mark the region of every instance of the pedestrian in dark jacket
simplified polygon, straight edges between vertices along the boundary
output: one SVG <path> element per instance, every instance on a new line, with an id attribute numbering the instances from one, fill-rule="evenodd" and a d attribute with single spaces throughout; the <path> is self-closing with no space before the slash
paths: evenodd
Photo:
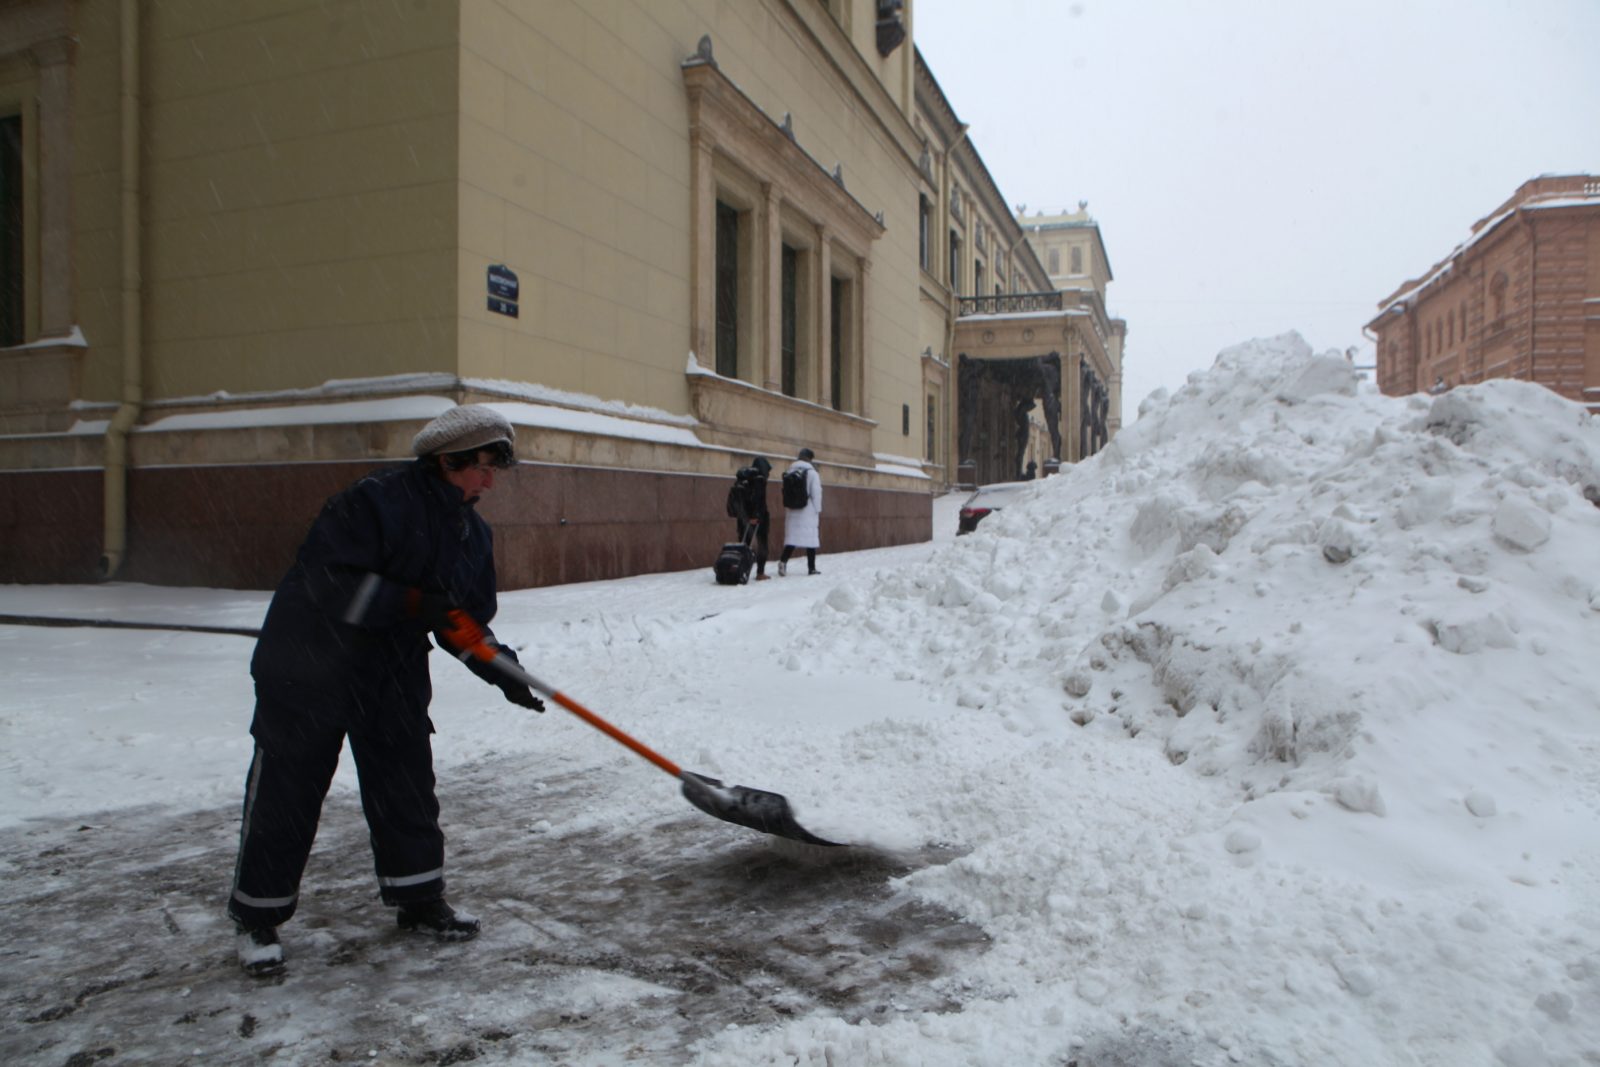
<path id="1" fill-rule="evenodd" d="M 754 456 L 750 466 L 740 471 L 738 481 L 741 490 L 736 518 L 736 537 L 743 542 L 751 525 L 755 524 L 754 557 L 756 564 L 756 580 L 767 580 L 771 577 L 765 574 L 765 566 L 769 557 L 770 510 L 767 500 L 767 487 L 772 465 L 764 456 Z"/>
<path id="2" fill-rule="evenodd" d="M 275 974 L 284 968 L 277 927 L 293 915 L 324 799 L 347 737 L 354 758 L 382 899 L 397 909 L 398 926 L 455 941 L 477 936 L 478 921 L 445 903 L 444 850 L 431 756 L 429 637 L 449 654 L 450 610 L 459 609 L 482 627 L 486 640 L 510 656 L 487 629 L 497 607 L 491 531 L 474 506 L 492 488 L 496 471 L 514 466 L 514 430 L 503 416 L 483 405 L 453 407 L 426 425 L 413 442 L 415 462 L 374 472 L 327 501 L 272 599 L 251 664 L 257 702 L 251 728 L 256 746 L 246 785 L 239 856 L 227 912 L 237 925 L 240 962 L 251 975 Z M 526 686 L 501 676 L 473 657 L 465 664 L 516 704 L 542 712 L 543 704 Z"/>

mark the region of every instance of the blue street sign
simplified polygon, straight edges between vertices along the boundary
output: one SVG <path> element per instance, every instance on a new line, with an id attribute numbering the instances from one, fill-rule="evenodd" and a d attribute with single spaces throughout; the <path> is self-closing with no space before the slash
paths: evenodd
<path id="1" fill-rule="evenodd" d="M 514 302 L 519 298 L 519 285 L 518 276 L 505 265 L 490 265 L 487 270 L 487 286 L 490 295 Z"/>

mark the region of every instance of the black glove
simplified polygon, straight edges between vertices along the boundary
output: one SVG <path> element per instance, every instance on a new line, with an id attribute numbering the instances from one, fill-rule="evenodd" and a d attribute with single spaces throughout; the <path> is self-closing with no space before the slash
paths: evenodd
<path id="1" fill-rule="evenodd" d="M 447 613 L 458 606 L 449 594 L 424 592 L 414 587 L 406 589 L 405 603 L 408 616 L 415 619 L 430 631 L 444 630 L 451 626 Z"/>
<path id="2" fill-rule="evenodd" d="M 535 694 L 529 686 L 514 680 L 508 680 L 498 685 L 509 702 L 542 713 L 545 709 L 544 702 Z"/>

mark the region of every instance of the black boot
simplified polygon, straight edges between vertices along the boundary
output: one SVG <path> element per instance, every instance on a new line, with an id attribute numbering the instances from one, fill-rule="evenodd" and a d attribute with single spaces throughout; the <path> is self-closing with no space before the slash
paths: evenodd
<path id="1" fill-rule="evenodd" d="M 431 932 L 441 941 L 464 941 L 474 939 L 480 933 L 480 923 L 476 918 L 465 912 L 456 912 L 441 898 L 436 900 L 400 905 L 397 914 L 397 924 L 402 930 Z"/>
<path id="2" fill-rule="evenodd" d="M 284 955 L 275 927 L 269 925 L 250 929 L 240 926 L 236 927 L 236 947 L 240 963 L 245 972 L 252 977 L 270 977 L 283 973 L 285 969 Z"/>

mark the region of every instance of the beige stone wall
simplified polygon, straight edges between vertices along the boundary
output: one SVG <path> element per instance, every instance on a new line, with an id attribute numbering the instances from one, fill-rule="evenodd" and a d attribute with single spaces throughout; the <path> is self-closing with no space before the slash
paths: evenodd
<path id="1" fill-rule="evenodd" d="M 691 406 L 684 370 L 691 347 L 691 170 L 689 112 L 681 65 L 708 33 L 721 71 L 774 123 L 791 114 L 796 142 L 825 168 L 840 163 L 847 191 L 870 211 L 884 211 L 887 231 L 872 247 L 865 322 L 868 375 L 861 414 L 880 423 L 872 447 L 901 451 L 899 407 L 920 395 L 915 209 L 905 123 L 892 92 L 907 45 L 887 61 L 861 62 L 842 54 L 836 67 L 811 41 L 842 48 L 847 40 L 820 5 L 766 0 L 730 5 L 709 0 L 641 0 L 606 6 L 546 0 L 537 4 L 467 4 L 462 10 L 461 248 L 456 270 L 462 295 L 460 333 L 462 374 L 529 381 L 687 414 Z M 485 269 L 502 262 L 518 273 L 523 298 L 516 320 L 486 311 L 483 295 Z M 877 121 L 863 111 L 858 92 L 886 112 Z"/>
<path id="2" fill-rule="evenodd" d="M 142 167 L 145 390 L 156 398 L 308 386 L 328 379 L 454 368 L 457 60 L 454 4 L 443 2 L 372 10 L 291 0 L 265 0 L 251 4 L 142 4 Z M 121 377 L 119 122 L 119 5 L 113 0 L 83 0 L 77 10 L 75 244 L 78 319 L 90 344 L 83 389 L 89 399 L 115 399 Z"/>
<path id="3" fill-rule="evenodd" d="M 249 4 L 140 4 L 143 383 L 146 400 L 297 389 L 328 381 L 430 371 L 533 383 L 683 413 L 693 411 L 684 369 L 690 349 L 691 219 L 689 116 L 681 63 L 708 33 L 725 74 L 773 123 L 790 114 L 796 143 L 822 169 L 839 166 L 848 195 L 884 223 L 866 253 L 860 333 L 866 371 L 849 411 L 876 424 L 864 451 L 922 455 L 924 418 L 904 433 L 902 406 L 921 412 L 928 383 L 923 352 L 945 357 L 939 313 L 925 302 L 917 245 L 918 152 L 910 120 L 912 44 L 878 57 L 871 2 L 825 6 L 806 0 L 632 0 L 604 6 L 569 0 L 432 1 L 413 6 L 257 0 Z M 72 72 L 70 253 L 52 260 L 72 282 L 68 320 L 82 326 L 88 346 L 74 362 L 81 400 L 110 404 L 120 398 L 123 368 L 119 0 L 26 1 L 71 13 L 78 46 Z M 517 319 L 486 308 L 488 265 L 507 264 L 522 283 Z M 0 61 L 0 101 L 36 92 L 37 67 Z M 853 424 L 844 425 L 839 445 L 861 451 Z"/>
<path id="4" fill-rule="evenodd" d="M 409 431 L 395 415 L 355 415 L 293 426 L 247 410 L 423 394 L 462 399 L 520 400 L 518 390 L 472 379 L 504 379 L 699 417 L 700 447 L 563 431 L 531 435 L 528 457 L 590 479 L 612 470 L 719 478 L 753 449 L 781 458 L 801 443 L 815 445 L 830 483 L 863 494 L 860 535 L 869 544 L 888 497 L 925 492 L 926 480 L 874 471 L 874 453 L 923 456 L 927 398 L 946 404 L 946 323 L 918 265 L 919 143 L 911 123 L 913 45 L 878 57 L 871 0 L 615 0 L 423 0 L 370 4 L 354 0 L 169 0 L 139 3 L 138 241 L 144 406 L 129 441 L 133 510 L 152 470 L 191 470 L 198 484 L 226 465 L 268 464 L 291 480 L 297 468 L 404 455 Z M 53 100 L 40 128 L 62 135 L 68 180 L 28 204 L 40 278 L 30 276 L 31 330 L 81 325 L 85 341 L 0 361 L 0 388 L 41 392 L 38 412 L 0 401 L 0 471 L 98 467 L 107 460 L 105 425 L 123 394 L 125 179 L 119 0 L 7 0 L 0 17 L 35 11 L 72 26 L 31 51 L 0 39 L 0 100 Z M 826 226 L 804 216 L 805 198 L 782 202 L 781 227 L 813 234 L 862 295 L 852 329 L 865 368 L 840 415 L 816 391 L 776 398 L 768 380 L 719 388 L 689 373 L 694 250 L 690 107 L 683 62 L 709 34 L 722 74 L 771 131 L 789 114 L 790 152 L 851 206 Z M 522 286 L 516 319 L 489 311 L 484 274 L 492 263 L 515 270 Z M 382 379 L 421 371 L 439 375 L 427 385 L 365 384 L 354 390 L 306 392 L 332 379 Z M 180 430 L 151 423 L 193 413 L 209 417 Z"/>

